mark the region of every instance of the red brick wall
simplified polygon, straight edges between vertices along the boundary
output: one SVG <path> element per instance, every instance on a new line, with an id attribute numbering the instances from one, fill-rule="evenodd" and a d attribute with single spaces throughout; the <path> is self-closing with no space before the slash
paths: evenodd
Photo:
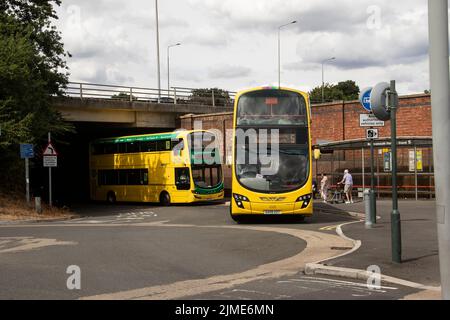
<path id="1" fill-rule="evenodd" d="M 366 113 L 357 100 L 343 103 L 342 101 L 328 104 L 312 105 L 312 141 L 314 145 L 318 142 L 348 140 L 365 138 L 365 128 L 359 127 L 359 114 Z M 431 125 L 431 111 L 430 96 L 423 94 L 404 96 L 399 99 L 399 107 L 397 115 L 397 136 L 431 136 L 432 132 Z M 181 128 L 192 129 L 195 121 L 202 121 L 203 129 L 215 128 L 223 132 L 232 128 L 232 113 L 226 113 L 203 115 L 187 115 L 180 118 Z M 361 155 L 360 151 L 347 151 L 338 165 L 349 169 L 355 173 L 361 171 L 361 166 L 355 159 L 360 159 Z M 390 137 L 390 122 L 386 121 L 384 127 L 379 128 L 379 137 Z M 224 165 L 225 187 L 230 188 L 231 173 L 229 165 Z M 224 135 L 225 153 L 222 153 L 224 158 L 231 153 L 231 138 Z M 342 172 L 341 167 L 331 170 L 329 162 L 325 167 L 321 163 L 320 172 Z M 424 166 L 428 172 L 431 161 L 424 150 Z M 399 152 L 399 158 L 401 163 L 407 164 L 407 160 L 402 161 L 401 152 Z M 317 170 L 315 161 L 313 161 L 313 173 L 315 174 Z M 366 158 L 366 166 L 370 162 Z M 360 178 L 354 176 L 356 180 Z"/>
<path id="2" fill-rule="evenodd" d="M 319 141 L 336 141 L 365 138 L 365 128 L 359 127 L 359 114 L 366 113 L 357 101 L 350 101 L 352 102 L 317 105 L 312 105 L 312 131 L 313 145 Z M 401 97 L 397 117 L 397 136 L 431 136 L 431 107 L 429 95 L 413 95 Z M 385 126 L 379 129 L 379 137 L 390 137 L 390 123 L 386 121 Z"/>

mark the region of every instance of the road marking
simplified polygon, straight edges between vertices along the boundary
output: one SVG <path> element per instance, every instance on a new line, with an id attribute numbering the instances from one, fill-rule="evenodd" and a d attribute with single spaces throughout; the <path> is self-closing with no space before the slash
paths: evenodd
<path id="1" fill-rule="evenodd" d="M 336 229 L 338 226 L 339 225 L 333 225 L 331 226 L 327 226 L 319 228 L 319 230 L 326 230 L 328 231 Z"/>
<path id="2" fill-rule="evenodd" d="M 45 247 L 51 246 L 62 245 L 77 245 L 77 242 L 69 241 L 60 241 L 56 239 L 51 239 L 28 237 L 0 237 L 0 254 L 5 253 L 13 253 L 38 249 Z"/>
<path id="3" fill-rule="evenodd" d="M 290 235 L 301 239 L 307 242 L 307 246 L 304 250 L 293 256 L 280 260 L 258 266 L 255 268 L 243 272 L 224 275 L 219 275 L 201 279 L 186 280 L 164 285 L 160 285 L 91 296 L 83 297 L 80 299 L 174 299 L 184 297 L 193 296 L 229 288 L 257 280 L 271 279 L 283 276 L 292 276 L 303 270 L 304 266 L 307 262 L 329 258 L 336 256 L 335 251 L 330 249 L 330 244 L 341 246 L 345 247 L 351 245 L 351 242 L 335 235 L 314 231 L 274 227 L 250 226 L 232 225 L 234 226 L 206 226 L 175 224 L 170 224 L 163 222 L 155 222 L 151 223 L 145 223 L 133 224 L 136 226 L 178 227 L 195 228 L 212 228 L 233 229 L 250 230 L 268 232 L 275 232 Z"/>

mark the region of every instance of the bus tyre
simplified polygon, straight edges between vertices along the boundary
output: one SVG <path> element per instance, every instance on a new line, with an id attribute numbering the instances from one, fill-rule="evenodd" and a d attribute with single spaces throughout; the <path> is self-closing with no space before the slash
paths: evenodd
<path id="1" fill-rule="evenodd" d="M 171 201 L 169 193 L 164 191 L 160 195 L 160 204 L 163 206 L 169 206 L 171 203 Z"/>
<path id="2" fill-rule="evenodd" d="M 116 197 L 114 192 L 113 191 L 109 191 L 111 192 L 108 192 L 107 197 L 107 202 L 110 204 L 114 204 L 116 201 Z"/>

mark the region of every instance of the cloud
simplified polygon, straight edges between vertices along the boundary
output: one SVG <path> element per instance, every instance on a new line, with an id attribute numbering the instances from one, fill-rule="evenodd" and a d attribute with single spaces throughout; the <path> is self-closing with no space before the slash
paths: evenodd
<path id="1" fill-rule="evenodd" d="M 335 55 L 336 60 L 326 64 L 326 82 L 336 82 L 351 79 L 356 81 L 361 87 L 382 81 L 399 78 L 398 89 L 408 93 L 429 88 L 427 63 L 428 43 L 426 0 L 395 1 L 381 0 L 339 0 L 332 2 L 324 0 L 264 0 L 252 1 L 230 0 L 165 0 L 159 2 L 160 52 L 161 82 L 166 81 L 166 46 L 179 41 L 183 45 L 171 52 L 171 84 L 184 87 L 219 87 L 232 90 L 250 87 L 264 83 L 277 83 L 278 76 L 277 59 L 277 27 L 294 19 L 299 22 L 281 30 L 282 83 L 304 89 L 309 89 L 321 84 L 321 61 Z M 72 80 L 100 82 L 157 88 L 157 73 L 154 1 L 132 0 L 124 2 L 119 0 L 65 0 L 58 10 L 59 19 L 57 25 L 62 34 L 65 48 L 74 55 L 68 62 Z"/>
<path id="2" fill-rule="evenodd" d="M 251 72 L 251 69 L 247 67 L 239 66 L 235 66 L 226 65 L 222 66 L 217 66 L 210 68 L 209 72 L 208 74 L 210 78 L 218 79 L 222 78 L 229 79 L 245 77 L 249 76 Z"/>

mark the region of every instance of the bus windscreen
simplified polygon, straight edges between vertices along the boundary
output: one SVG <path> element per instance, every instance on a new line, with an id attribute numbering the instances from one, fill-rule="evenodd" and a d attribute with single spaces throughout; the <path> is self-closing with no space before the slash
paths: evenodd
<path id="1" fill-rule="evenodd" d="M 274 90 L 262 90 L 250 92 L 242 95 L 239 99 L 237 107 L 237 117 L 236 126 L 263 126 L 282 125 L 307 126 L 306 102 L 304 97 L 297 93 L 289 91 L 273 89 Z"/>

